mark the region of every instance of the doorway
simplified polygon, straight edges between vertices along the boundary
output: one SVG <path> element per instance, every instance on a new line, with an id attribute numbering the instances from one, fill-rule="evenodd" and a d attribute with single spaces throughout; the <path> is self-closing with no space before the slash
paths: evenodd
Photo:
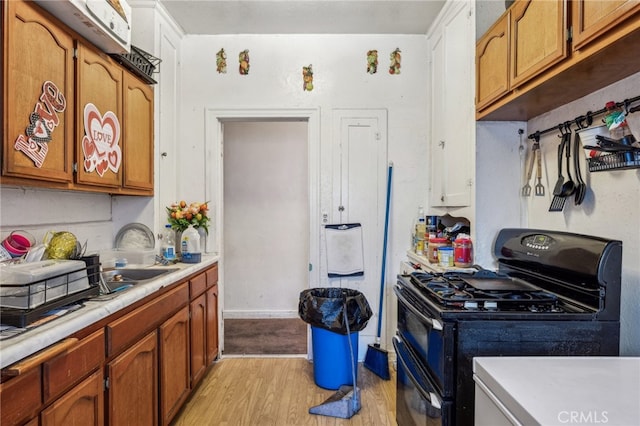
<path id="1" fill-rule="evenodd" d="M 310 286 L 316 274 L 310 267 L 315 261 L 317 241 L 311 230 L 317 217 L 315 196 L 317 184 L 314 150 L 314 141 L 318 140 L 316 111 L 288 111 L 209 111 L 207 121 L 212 151 L 207 157 L 218 167 L 206 167 L 210 174 L 206 181 L 212 183 L 210 191 L 216 195 L 216 222 L 218 249 L 220 255 L 221 347 L 224 356 L 227 337 L 227 321 L 238 321 L 255 324 L 262 329 L 258 334 L 263 341 L 245 337 L 245 341 L 257 343 L 257 347 L 274 347 L 267 341 L 270 330 L 284 331 L 283 322 L 299 321 L 297 310 L 299 292 Z M 287 351 L 292 337 L 289 333 L 280 338 L 276 332 L 274 339 L 282 338 L 282 351 Z M 255 326 L 244 327 L 238 322 L 232 328 L 255 333 Z M 302 330 L 305 349 L 307 336 L 306 326 Z M 234 353 L 238 354 L 238 345 L 234 342 Z"/>

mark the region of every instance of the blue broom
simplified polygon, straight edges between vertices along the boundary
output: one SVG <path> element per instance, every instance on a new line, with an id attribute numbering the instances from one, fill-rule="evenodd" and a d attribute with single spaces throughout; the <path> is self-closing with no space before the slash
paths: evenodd
<path id="1" fill-rule="evenodd" d="M 383 309 L 384 291 L 386 264 L 386 255 L 390 204 L 391 186 L 393 163 L 390 162 L 388 168 L 385 218 L 384 233 L 383 251 L 382 260 L 382 268 L 380 280 L 380 292 L 378 316 L 377 333 L 375 344 L 369 344 L 363 365 L 380 377 L 385 380 L 390 380 L 388 360 L 388 352 L 380 347 L 381 337 L 381 332 Z"/>

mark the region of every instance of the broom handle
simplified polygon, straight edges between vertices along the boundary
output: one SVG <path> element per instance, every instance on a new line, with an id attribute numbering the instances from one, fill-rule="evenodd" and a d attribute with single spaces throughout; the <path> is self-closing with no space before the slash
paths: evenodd
<path id="1" fill-rule="evenodd" d="M 393 162 L 389 162 L 388 169 L 387 184 L 386 201 L 383 248 L 382 263 L 380 283 L 380 292 L 378 316 L 377 335 L 376 342 L 380 343 L 382 320 L 382 314 L 384 294 L 386 267 L 386 254 L 387 248 L 388 228 L 390 204 L 391 182 L 392 178 Z"/>

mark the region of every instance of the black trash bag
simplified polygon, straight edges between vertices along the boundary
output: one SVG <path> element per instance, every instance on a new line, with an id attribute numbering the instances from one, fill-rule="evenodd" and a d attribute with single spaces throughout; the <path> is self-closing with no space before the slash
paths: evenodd
<path id="1" fill-rule="evenodd" d="M 305 290 L 300 293 L 299 305 L 298 309 L 300 318 L 311 325 L 344 335 L 348 334 L 346 324 L 344 320 L 345 314 L 345 298 L 346 300 L 346 316 L 349 322 L 349 331 L 353 333 L 364 329 L 372 315 L 372 311 L 364 294 L 356 290 L 344 288 L 313 288 Z"/>

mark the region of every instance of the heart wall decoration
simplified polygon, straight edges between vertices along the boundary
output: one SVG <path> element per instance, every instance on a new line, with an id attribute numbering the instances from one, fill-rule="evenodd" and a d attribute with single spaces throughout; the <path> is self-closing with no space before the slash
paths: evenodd
<path id="1" fill-rule="evenodd" d="M 84 109 L 84 124 L 85 134 L 82 140 L 82 148 L 84 156 L 84 167 L 86 172 L 91 173 L 95 171 L 101 178 L 108 169 L 116 173 L 119 171 L 122 159 L 122 153 L 119 144 L 119 140 L 121 131 L 119 121 L 115 114 L 111 111 L 107 111 L 103 117 L 93 103 L 87 103 Z"/>

